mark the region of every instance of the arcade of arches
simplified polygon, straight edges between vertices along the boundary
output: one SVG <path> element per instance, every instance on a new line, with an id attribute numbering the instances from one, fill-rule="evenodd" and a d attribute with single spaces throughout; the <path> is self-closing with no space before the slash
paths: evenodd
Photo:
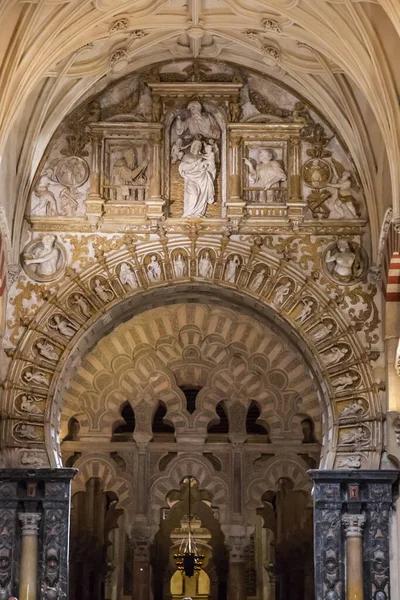
<path id="1" fill-rule="evenodd" d="M 396 511 L 400 457 L 400 138 L 398 40 L 399 6 L 389 0 L 125 0 L 24 0 L 0 2 L 2 29 L 0 107 L 0 600 L 265 600 L 388 600 L 400 597 L 400 511 Z M 178 569 L 175 558 L 190 535 L 203 559 L 191 578 Z"/>

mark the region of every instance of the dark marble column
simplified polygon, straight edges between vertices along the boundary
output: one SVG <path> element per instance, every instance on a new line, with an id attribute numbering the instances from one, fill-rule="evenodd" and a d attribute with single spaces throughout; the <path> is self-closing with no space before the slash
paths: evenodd
<path id="1" fill-rule="evenodd" d="M 43 600 L 65 600 L 68 596 L 68 558 L 70 507 L 70 484 L 76 473 L 76 469 L 47 469 L 0 469 L 0 600 L 6 600 L 10 596 L 19 597 L 19 585 L 20 581 L 22 528 L 21 523 L 25 522 L 24 515 L 37 515 L 40 522 L 37 541 L 37 557 L 32 558 L 37 562 L 37 588 L 36 598 Z"/>
<path id="2" fill-rule="evenodd" d="M 365 599 L 390 600 L 389 535 L 389 519 L 397 493 L 399 472 L 382 470 L 360 471 L 330 471 L 314 470 L 310 472 L 314 483 L 313 495 L 314 501 L 314 529 L 315 597 L 319 600 L 346 600 L 345 570 L 346 566 L 346 523 L 352 520 L 350 516 L 359 517 L 366 524 L 359 530 L 362 537 L 362 552 L 364 595 Z M 348 559 L 347 566 L 352 565 Z"/>

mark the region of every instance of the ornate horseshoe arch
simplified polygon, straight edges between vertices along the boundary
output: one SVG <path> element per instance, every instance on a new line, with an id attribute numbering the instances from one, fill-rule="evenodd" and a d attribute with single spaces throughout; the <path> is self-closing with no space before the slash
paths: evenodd
<path id="1" fill-rule="evenodd" d="M 319 384 L 323 431 L 321 467 L 326 468 L 375 468 L 379 466 L 382 442 L 382 422 L 379 404 L 379 389 L 374 380 L 370 361 L 376 359 L 375 353 L 365 350 L 371 343 L 373 308 L 362 313 L 365 318 L 363 331 L 354 323 L 356 311 L 352 308 L 361 289 L 346 289 L 342 297 L 330 297 L 327 292 L 332 289 L 327 278 L 315 272 L 309 273 L 307 256 L 300 257 L 301 264 L 279 258 L 269 246 L 268 239 L 229 235 L 200 238 L 190 235 L 153 235 L 142 242 L 123 236 L 86 250 L 96 255 L 82 271 L 67 269 L 65 280 L 54 288 L 40 288 L 40 305 L 34 318 L 26 317 L 20 322 L 24 329 L 15 350 L 8 351 L 11 359 L 5 392 L 5 408 L 2 428 L 3 461 L 11 466 L 61 466 L 59 447 L 59 424 L 63 401 L 71 378 L 88 351 L 103 337 L 120 323 L 151 308 L 178 302 L 209 301 L 243 311 L 261 321 L 265 320 L 277 331 L 286 336 L 305 358 Z M 129 264 L 137 284 L 133 287 L 121 282 L 120 271 L 122 263 Z M 147 266 L 152 255 L 160 264 L 160 279 L 153 282 L 148 276 Z M 232 256 L 240 257 L 234 283 L 227 281 L 226 271 Z M 172 259 L 178 250 L 184 258 L 186 271 L 177 278 Z M 206 250 L 213 270 L 204 277 L 199 269 L 200 261 Z M 40 382 L 28 383 L 36 372 L 42 375 Z M 330 336 L 320 335 L 324 328 L 329 328 Z M 350 376 L 351 386 L 342 378 Z"/>

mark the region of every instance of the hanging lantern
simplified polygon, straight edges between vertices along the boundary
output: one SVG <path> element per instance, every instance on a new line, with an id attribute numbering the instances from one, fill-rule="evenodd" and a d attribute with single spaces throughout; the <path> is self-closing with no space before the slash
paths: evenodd
<path id="1" fill-rule="evenodd" d="M 174 554 L 174 557 L 177 569 L 184 572 L 185 576 L 192 577 L 196 572 L 201 570 L 204 558 L 204 554 L 198 552 L 197 545 L 192 536 L 191 527 L 191 477 L 189 477 L 188 514 L 188 536 L 182 540 L 180 547 L 179 552 Z"/>

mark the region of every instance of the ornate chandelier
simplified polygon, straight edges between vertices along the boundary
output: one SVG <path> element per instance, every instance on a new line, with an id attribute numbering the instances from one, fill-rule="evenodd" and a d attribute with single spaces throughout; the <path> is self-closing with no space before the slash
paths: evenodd
<path id="1" fill-rule="evenodd" d="M 182 571 L 188 577 L 192 577 L 196 572 L 201 570 L 203 563 L 204 555 L 198 551 L 196 542 L 192 535 L 191 524 L 191 481 L 192 479 L 189 475 L 188 480 L 189 485 L 188 498 L 188 536 L 183 538 L 178 552 L 174 554 L 175 562 L 178 570 Z"/>

